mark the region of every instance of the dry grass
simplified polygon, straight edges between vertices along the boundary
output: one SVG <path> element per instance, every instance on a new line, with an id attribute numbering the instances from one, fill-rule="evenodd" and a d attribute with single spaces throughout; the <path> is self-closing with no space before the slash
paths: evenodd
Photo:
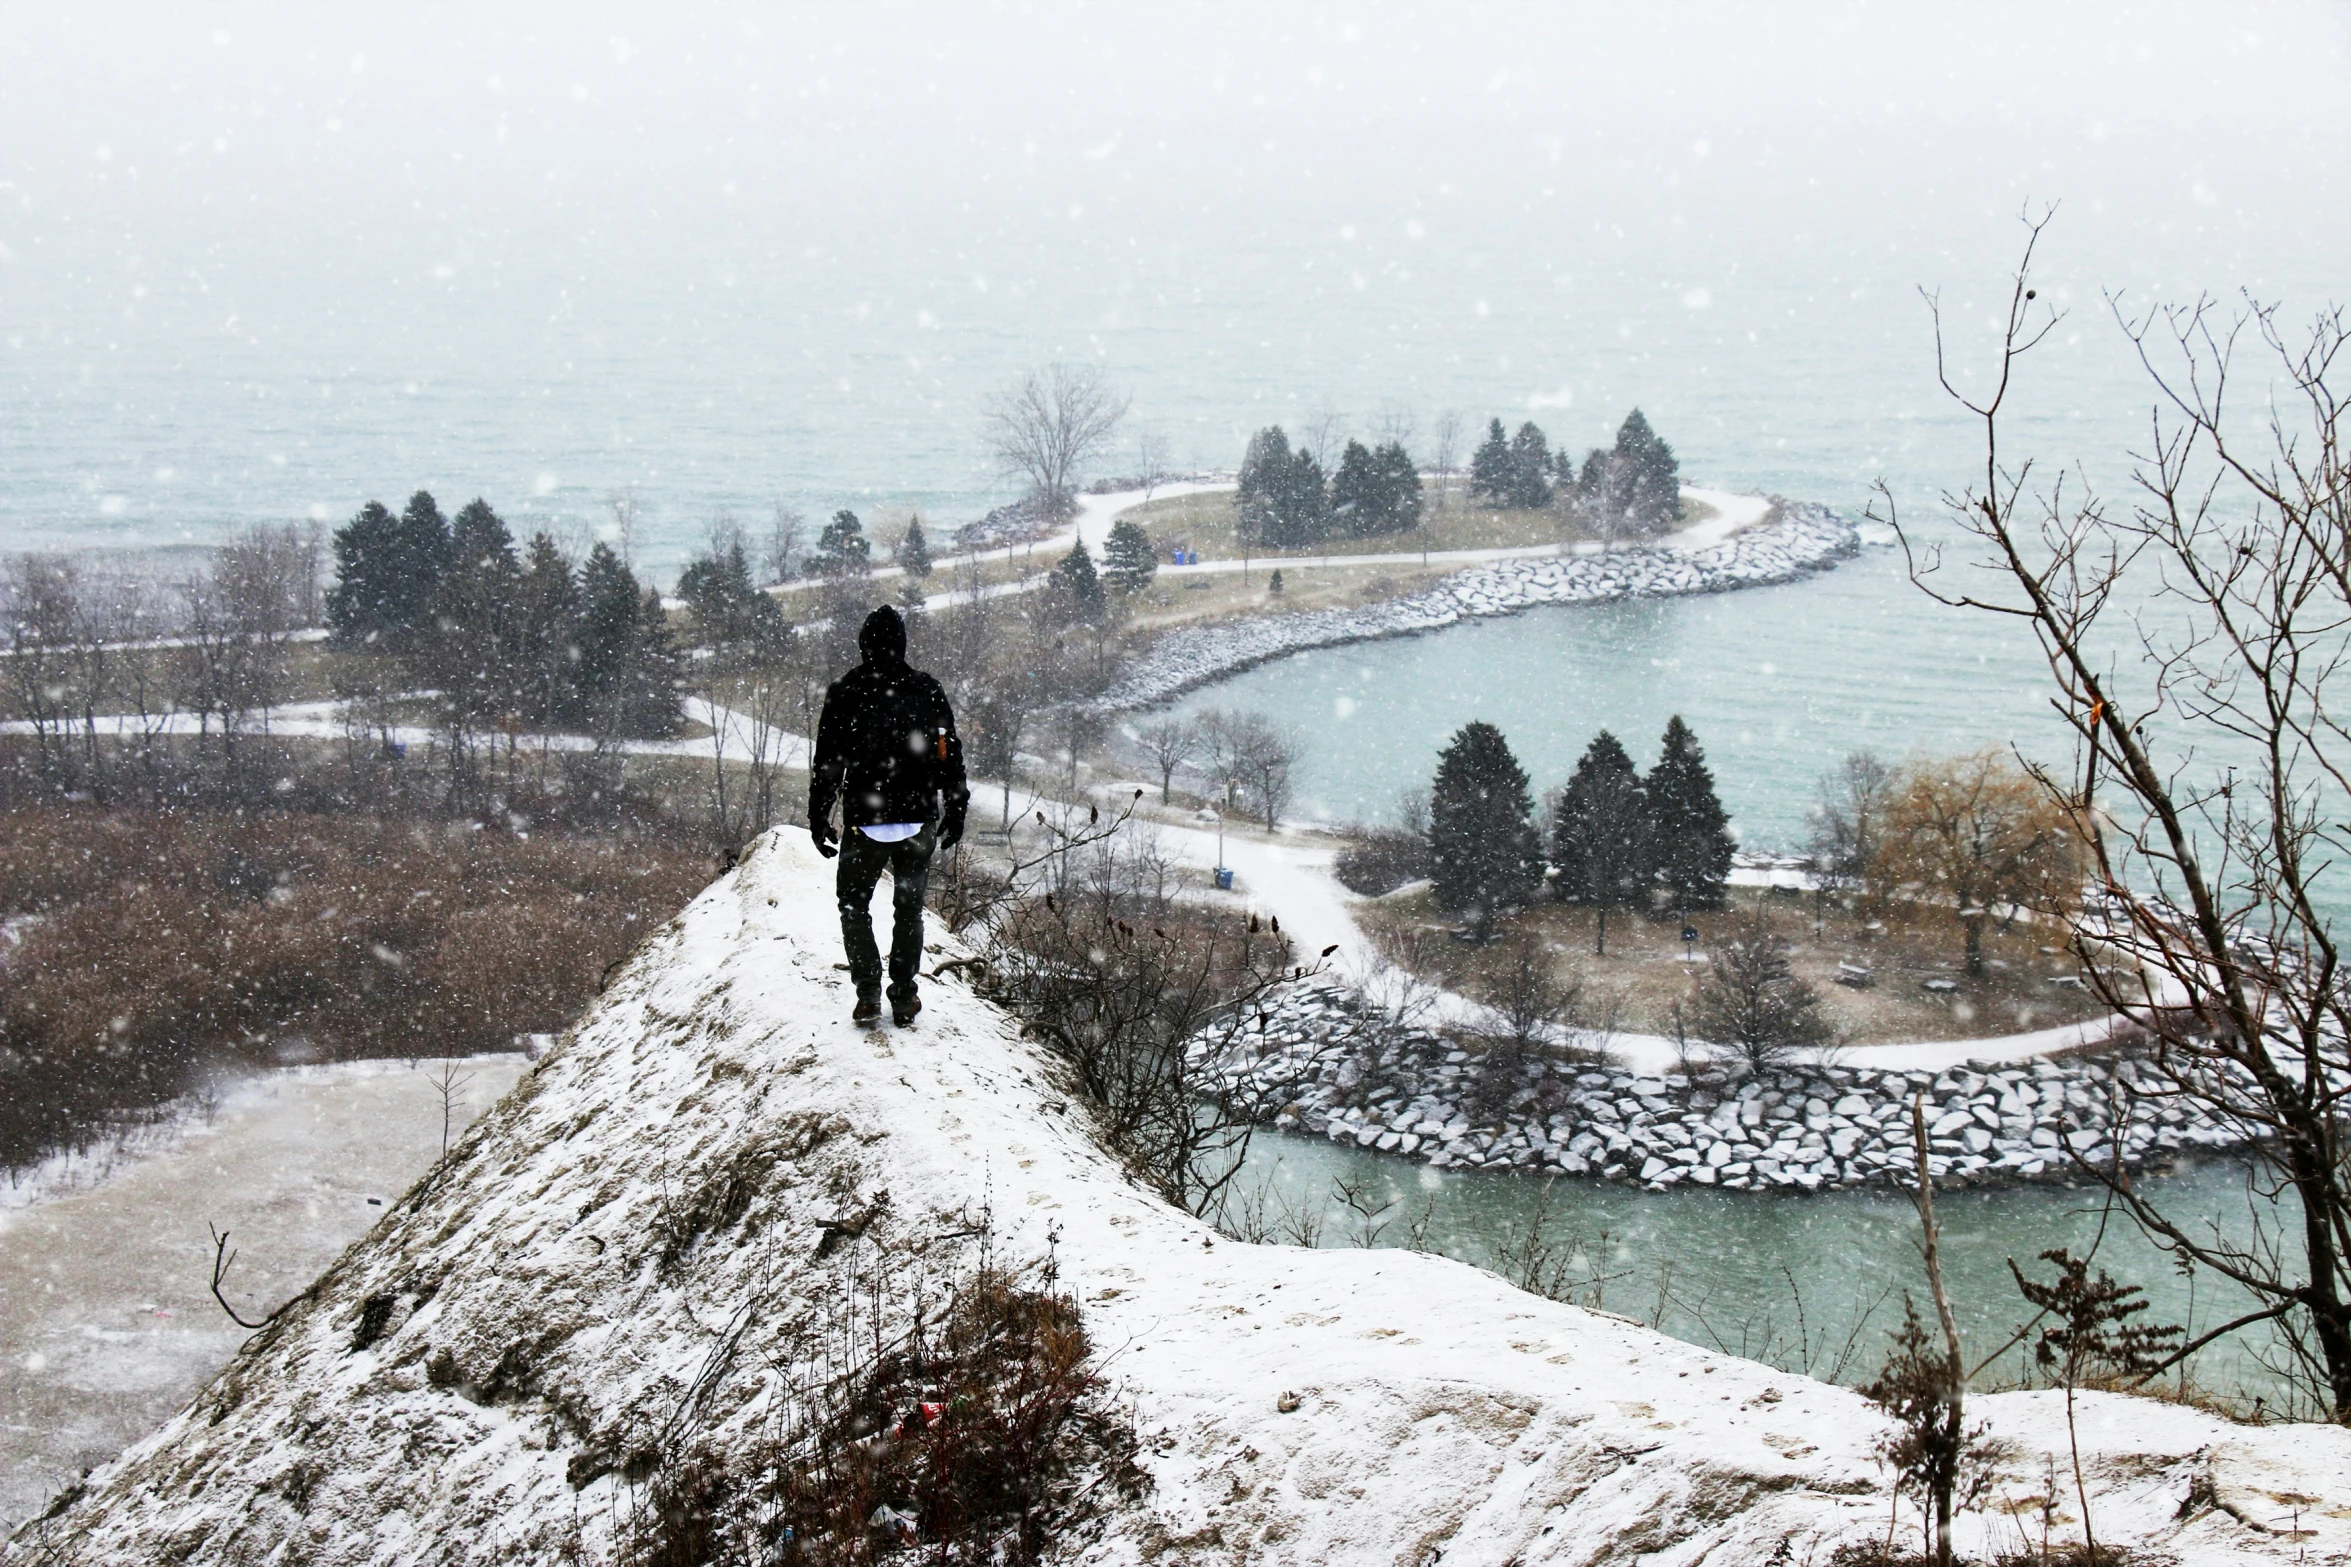
<path id="1" fill-rule="evenodd" d="M 1794 971 L 1817 987 L 1842 1044 L 1996 1037 L 2096 1018 L 2103 1012 L 2084 989 L 2052 982 L 2079 969 L 2069 956 L 2044 950 L 2043 933 L 2027 927 L 1986 934 L 1987 975 L 1974 979 L 1962 972 L 1960 938 L 1955 921 L 1896 907 L 1873 931 L 1871 914 L 1830 907 L 1817 923 L 1814 900 L 1733 888 L 1732 908 L 1756 910 L 1791 947 Z M 1593 956 L 1595 918 L 1589 909 L 1545 902 L 1506 922 L 1506 930 L 1528 930 L 1554 948 L 1562 975 L 1581 966 L 1594 990 L 1611 1001 L 1620 1026 L 1629 1031 L 1669 1034 L 1674 1002 L 1690 1003 L 1696 966 L 1683 962 L 1682 921 L 1610 916 L 1606 957 Z M 1425 892 L 1363 905 L 1358 916 L 1386 950 L 1439 953 L 1452 981 L 1479 995 L 1498 985 L 1506 943 L 1483 947 L 1426 938 L 1454 926 Z M 1840 962 L 1873 970 L 1876 986 L 1860 991 L 1836 983 Z M 1729 916 L 1724 911 L 1691 916 L 1703 943 Z M 1924 989 L 1929 980 L 1952 982 L 1949 992 Z"/>
<path id="2" fill-rule="evenodd" d="M 19 1165 L 76 1136 L 97 1117 L 136 1111 L 177 1094 L 214 1066 L 306 1059 L 460 1054 L 509 1047 L 518 1034 L 562 1029 L 596 988 L 605 967 L 629 951 L 709 879 L 710 858 L 677 842 L 563 835 L 524 839 L 468 823 L 389 822 L 361 817 L 123 812 L 71 806 L 26 808 L 0 815 L 0 888 L 18 940 L 0 953 L 1 1162 Z"/>

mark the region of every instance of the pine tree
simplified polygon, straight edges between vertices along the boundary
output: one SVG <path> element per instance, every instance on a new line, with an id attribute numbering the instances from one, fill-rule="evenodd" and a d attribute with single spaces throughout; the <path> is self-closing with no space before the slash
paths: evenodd
<path id="1" fill-rule="evenodd" d="M 387 619 L 403 640 L 430 625 L 439 584 L 450 558 L 451 538 L 448 524 L 430 493 L 421 490 L 412 495 L 396 527 L 392 552 L 393 594 Z"/>
<path id="2" fill-rule="evenodd" d="M 506 711 L 515 699 L 517 679 L 515 609 L 522 573 L 508 528 L 486 501 L 478 498 L 460 510 L 446 547 L 446 567 L 436 587 L 429 626 L 418 634 L 424 679 L 441 691 L 453 717 L 464 723 L 492 718 Z"/>
<path id="3" fill-rule="evenodd" d="M 1382 483 L 1385 506 L 1381 532 L 1394 533 L 1411 531 L 1419 526 L 1423 507 L 1423 494 L 1415 463 L 1400 442 L 1390 440 L 1373 453 L 1375 469 Z"/>
<path id="4" fill-rule="evenodd" d="M 1433 894 L 1441 908 L 1470 915 L 1481 931 L 1488 929 L 1497 913 L 1530 900 L 1541 886 L 1541 862 L 1527 779 L 1499 729 L 1482 721 L 1472 721 L 1457 732 L 1441 755 L 1428 801 Z"/>
<path id="5" fill-rule="evenodd" d="M 1516 490 L 1510 442 L 1501 421 L 1496 417 L 1490 421 L 1488 435 L 1471 457 L 1469 491 L 1471 496 L 1494 506 L 1509 505 Z"/>
<path id="6" fill-rule="evenodd" d="M 1339 464 L 1330 480 L 1330 498 L 1334 527 L 1350 537 L 1364 537 L 1385 531 L 1389 503 L 1384 476 L 1375 464 L 1372 451 L 1357 440 L 1347 441 Z"/>
<path id="7" fill-rule="evenodd" d="M 1249 441 L 1239 471 L 1235 505 L 1237 525 L 1244 541 L 1262 543 L 1278 530 L 1277 515 L 1281 509 L 1280 498 L 1287 490 L 1291 463 L 1290 443 L 1278 424 L 1256 432 Z"/>
<path id="8" fill-rule="evenodd" d="M 1319 541 L 1329 533 L 1330 503 L 1321 466 L 1310 451 L 1301 448 L 1293 452 L 1287 473 L 1276 498 L 1274 528 L 1266 542 L 1277 547 L 1300 547 Z"/>
<path id="9" fill-rule="evenodd" d="M 777 601 L 757 587 L 744 545 L 738 538 L 689 563 L 678 582 L 678 596 L 685 601 L 698 636 L 723 660 L 762 659 L 778 655 L 789 631 Z"/>
<path id="10" fill-rule="evenodd" d="M 1590 905 L 1597 910 L 1596 952 L 1604 956 L 1607 915 L 1611 910 L 1646 908 L 1653 870 L 1652 841 L 1646 792 L 1627 752 L 1605 729 L 1590 743 L 1554 806 L 1551 859 L 1556 869 L 1555 894 L 1563 900 Z"/>
<path id="11" fill-rule="evenodd" d="M 361 646 L 378 640 L 397 625 L 394 619 L 402 591 L 399 576 L 399 522 L 387 508 L 372 499 L 332 536 L 337 579 L 326 600 L 326 622 L 338 645 Z"/>
<path id="12" fill-rule="evenodd" d="M 622 671 L 616 715 L 620 733 L 637 738 L 660 738 L 674 734 L 678 726 L 678 690 L 679 659 L 670 632 L 660 593 L 648 585 L 639 604 Z"/>
<path id="13" fill-rule="evenodd" d="M 1656 864 L 1675 911 L 1721 908 L 1735 844 L 1727 829 L 1728 817 L 1717 796 L 1712 776 L 1692 730 L 1675 714 L 1664 732 L 1660 759 L 1646 779 Z"/>
<path id="14" fill-rule="evenodd" d="M 933 563 L 919 516 L 911 518 L 905 535 L 896 552 L 896 563 L 908 578 L 919 580 L 927 578 L 933 572 Z"/>
<path id="15" fill-rule="evenodd" d="M 1523 424 L 1510 443 L 1509 454 L 1507 504 L 1524 509 L 1535 509 L 1548 505 L 1552 498 L 1551 477 L 1551 458 L 1545 433 L 1530 420 Z"/>
<path id="16" fill-rule="evenodd" d="M 1131 596 L 1147 588 L 1155 576 L 1156 558 L 1150 538 L 1141 525 L 1129 519 L 1122 518 L 1114 523 L 1106 539 L 1102 578 L 1112 591 L 1123 596 Z"/>
<path id="17" fill-rule="evenodd" d="M 608 543 L 597 543 L 580 573 L 576 671 L 579 695 L 587 714 L 601 728 L 610 728 L 631 655 L 640 603 L 637 583 L 628 568 Z"/>
<path id="18" fill-rule="evenodd" d="M 525 719 L 536 724 L 560 726 L 577 722 L 580 715 L 577 672 L 580 596 L 571 565 L 551 536 L 542 532 L 532 537 L 516 592 L 517 659 L 517 699 Z"/>
<path id="19" fill-rule="evenodd" d="M 1050 573 L 1047 589 L 1064 622 L 1093 622 L 1099 619 L 1105 607 L 1105 597 L 1102 582 L 1084 542 L 1081 538 Z"/>
<path id="20" fill-rule="evenodd" d="M 1638 530 L 1654 533 L 1678 527 L 1680 512 L 1678 463 L 1669 445 L 1656 434 L 1641 411 L 1635 407 L 1620 427 L 1612 456 L 1614 500 L 1625 523 Z"/>
<path id="21" fill-rule="evenodd" d="M 814 567 L 821 576 L 865 575 L 870 569 L 870 544 L 855 513 L 847 508 L 836 512 L 821 533 L 814 552 Z"/>

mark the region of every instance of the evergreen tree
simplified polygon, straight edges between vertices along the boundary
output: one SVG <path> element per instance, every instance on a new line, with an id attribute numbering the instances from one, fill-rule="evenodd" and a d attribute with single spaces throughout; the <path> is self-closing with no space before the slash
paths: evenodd
<path id="1" fill-rule="evenodd" d="M 628 568 L 608 543 L 597 543 L 580 573 L 576 671 L 579 695 L 590 717 L 601 727 L 609 727 L 634 644 L 640 600 L 637 583 Z"/>
<path id="2" fill-rule="evenodd" d="M 1277 531 L 1276 516 L 1280 508 L 1280 497 L 1287 492 L 1291 463 L 1289 440 L 1278 424 L 1256 432 L 1250 439 L 1240 466 L 1235 504 L 1237 525 L 1245 541 L 1262 543 Z"/>
<path id="3" fill-rule="evenodd" d="M 1385 506 L 1383 533 L 1409 532 L 1419 526 L 1423 505 L 1422 488 L 1415 463 L 1399 441 L 1389 441 L 1374 451 L 1374 465 L 1383 485 Z"/>
<path id="4" fill-rule="evenodd" d="M 1590 905 L 1597 909 L 1596 952 L 1604 956 L 1607 915 L 1613 909 L 1641 909 L 1647 906 L 1654 862 L 1646 791 L 1628 754 L 1613 735 L 1603 729 L 1583 754 L 1554 807 L 1551 859 L 1556 869 L 1555 894 L 1563 900 Z"/>
<path id="5" fill-rule="evenodd" d="M 1552 498 L 1551 477 L 1552 462 L 1545 433 L 1531 421 L 1523 423 L 1509 446 L 1508 504 L 1523 509 L 1533 509 L 1548 505 Z"/>
<path id="6" fill-rule="evenodd" d="M 1268 543 L 1278 547 L 1300 547 L 1320 541 L 1329 532 L 1330 506 L 1323 470 L 1311 452 L 1301 447 L 1293 452 L 1285 481 L 1277 497 L 1274 530 L 1267 538 Z"/>
<path id="7" fill-rule="evenodd" d="M 1380 531 L 1384 497 L 1379 475 L 1375 471 L 1371 451 L 1359 441 L 1350 438 L 1343 449 L 1341 459 L 1330 480 L 1329 490 L 1334 528 L 1350 537 L 1362 537 Z"/>
<path id="8" fill-rule="evenodd" d="M 394 619 L 403 589 L 399 580 L 399 522 L 387 508 L 372 499 L 332 536 L 337 579 L 326 600 L 326 622 L 337 644 L 354 647 L 376 641 L 398 624 Z"/>
<path id="9" fill-rule="evenodd" d="M 911 518 L 906 532 L 896 552 L 896 563 L 907 577 L 918 580 L 925 579 L 933 572 L 933 563 L 919 516 Z"/>
<path id="10" fill-rule="evenodd" d="M 870 569 L 870 544 L 855 513 L 847 508 L 836 512 L 821 533 L 814 552 L 814 568 L 821 576 L 865 575 Z"/>
<path id="11" fill-rule="evenodd" d="M 1541 886 L 1542 868 L 1527 779 L 1498 728 L 1482 721 L 1472 721 L 1457 732 L 1441 755 L 1428 802 L 1433 894 L 1442 909 L 1469 914 L 1482 932 L 1500 910 L 1525 904 Z"/>
<path id="12" fill-rule="evenodd" d="M 1469 491 L 1471 496 L 1495 506 L 1509 505 L 1516 490 L 1510 442 L 1501 421 L 1497 418 L 1491 420 L 1487 436 L 1471 457 Z"/>
<path id="13" fill-rule="evenodd" d="M 551 536 L 543 532 L 534 536 L 527 551 L 516 593 L 516 692 L 520 709 L 528 722 L 562 727 L 579 721 L 578 675 L 580 595 L 571 565 Z"/>
<path id="14" fill-rule="evenodd" d="M 1657 869 L 1676 911 L 1720 908 L 1735 847 L 1704 756 L 1690 728 L 1675 714 L 1664 732 L 1660 759 L 1646 779 Z"/>
<path id="15" fill-rule="evenodd" d="M 509 709 L 516 697 L 516 605 L 522 573 L 508 528 L 486 501 L 478 498 L 460 510 L 446 547 L 446 567 L 435 589 L 429 626 L 417 636 L 424 680 L 441 691 L 452 716 L 462 723 L 495 718 Z"/>
<path id="16" fill-rule="evenodd" d="M 1678 463 L 1669 445 L 1660 438 L 1637 407 L 1620 426 L 1612 455 L 1612 496 L 1626 525 L 1652 534 L 1678 527 L 1680 512 Z"/>
<path id="17" fill-rule="evenodd" d="M 392 595 L 387 607 L 387 621 L 402 640 L 430 625 L 440 581 L 450 559 L 451 541 L 449 525 L 430 493 L 420 490 L 411 497 L 395 528 L 391 553 Z"/>
<path id="18" fill-rule="evenodd" d="M 1131 596 L 1147 588 L 1155 576 L 1156 560 L 1151 540 L 1142 525 L 1123 517 L 1113 525 L 1106 539 L 1102 578 L 1111 590 L 1123 596 Z"/>
<path id="19" fill-rule="evenodd" d="M 1102 582 L 1084 542 L 1080 539 L 1050 573 L 1046 588 L 1064 621 L 1090 623 L 1099 619 L 1105 608 L 1105 597 Z"/>
<path id="20" fill-rule="evenodd" d="M 691 562 L 679 578 L 678 593 L 693 618 L 696 633 L 721 659 L 763 659 L 779 654 L 789 631 L 778 603 L 756 585 L 744 545 L 737 539 Z"/>
<path id="21" fill-rule="evenodd" d="M 639 604 L 623 668 L 616 714 L 620 733 L 638 738 L 660 738 L 674 734 L 678 726 L 678 658 L 659 591 L 648 586 Z"/>

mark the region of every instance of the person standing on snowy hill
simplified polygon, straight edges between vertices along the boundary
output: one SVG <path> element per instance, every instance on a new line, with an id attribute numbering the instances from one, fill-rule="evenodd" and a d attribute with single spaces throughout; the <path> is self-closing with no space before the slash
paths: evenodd
<path id="1" fill-rule="evenodd" d="M 808 827 L 820 855 L 839 856 L 836 889 L 846 951 L 857 996 L 852 1021 L 869 1025 L 879 1018 L 883 967 L 871 921 L 870 904 L 881 874 L 888 869 L 894 884 L 888 994 L 894 1023 L 909 1026 L 921 1009 L 917 986 L 923 940 L 922 915 L 928 869 L 933 855 L 953 848 L 963 835 L 969 798 L 961 745 L 947 696 L 936 678 L 906 663 L 907 627 L 895 609 L 884 605 L 865 619 L 857 637 L 863 661 L 828 688 L 818 726 L 810 784 Z M 836 838 L 831 815 L 837 797 L 842 807 L 841 837 Z"/>

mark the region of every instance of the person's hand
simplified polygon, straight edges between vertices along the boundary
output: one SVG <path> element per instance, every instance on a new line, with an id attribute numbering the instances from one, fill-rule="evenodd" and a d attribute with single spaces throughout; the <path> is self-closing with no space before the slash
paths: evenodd
<path id="1" fill-rule="evenodd" d="M 838 843 L 829 821 L 815 823 L 809 828 L 812 841 L 819 854 L 826 858 L 833 858 L 838 852 Z"/>
<path id="2" fill-rule="evenodd" d="M 962 813 L 951 813 L 943 820 L 937 843 L 937 852 L 942 853 L 950 851 L 960 842 L 965 830 L 965 820 Z"/>

